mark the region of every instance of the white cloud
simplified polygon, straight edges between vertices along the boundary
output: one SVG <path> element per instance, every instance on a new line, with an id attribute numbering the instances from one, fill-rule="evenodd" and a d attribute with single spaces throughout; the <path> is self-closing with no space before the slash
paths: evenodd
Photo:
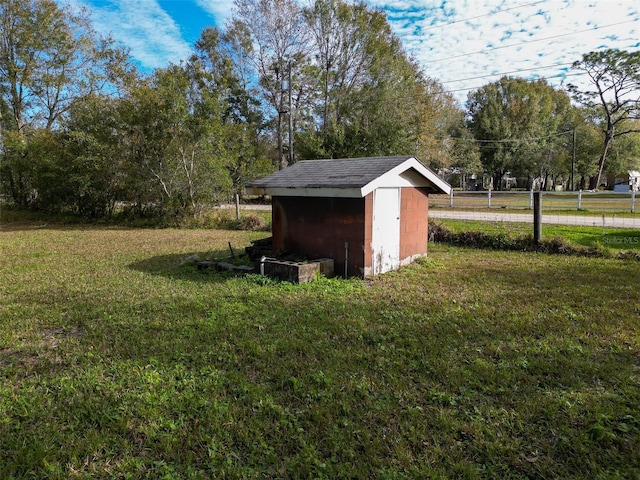
<path id="1" fill-rule="evenodd" d="M 603 48 L 640 49 L 640 4 L 635 0 L 366 0 L 370 6 L 384 10 L 395 33 L 400 37 L 408 52 L 421 64 L 428 75 L 440 81 L 463 103 L 469 91 L 500 78 L 489 74 L 509 73 L 527 78 L 546 77 L 555 88 L 567 83 L 585 83 L 585 79 L 568 70 L 571 63 L 580 59 L 584 53 Z M 91 11 L 96 28 L 103 33 L 109 33 L 131 49 L 131 53 L 147 70 L 165 66 L 169 62 L 177 63 L 189 55 L 190 46 L 181 33 L 180 27 L 156 0 L 57 0 L 86 5 Z M 217 26 L 222 28 L 233 12 L 234 0 L 183 0 L 192 2 L 215 18 Z M 298 0 L 301 5 L 307 5 L 311 0 Z"/>
<path id="2" fill-rule="evenodd" d="M 577 76 L 562 77 L 570 63 L 581 59 L 583 54 L 602 48 L 615 48 L 634 50 L 640 48 L 640 6 L 636 0 L 622 0 L 595 2 L 584 0 L 559 0 L 507 2 L 499 0 L 404 0 L 400 2 L 389 0 L 369 0 L 370 4 L 387 12 L 390 24 L 407 49 L 423 66 L 428 75 L 439 80 L 463 103 L 469 89 L 475 89 L 500 77 L 485 77 L 493 73 L 516 72 L 511 74 L 528 78 L 547 77 L 549 84 L 559 88 L 564 82 L 579 83 L 585 79 Z"/>
<path id="3" fill-rule="evenodd" d="M 216 19 L 216 23 L 219 28 L 223 28 L 227 20 L 232 14 L 234 6 L 234 0 L 195 0 L 198 6 L 210 14 Z"/>
<path id="4" fill-rule="evenodd" d="M 111 33 L 115 39 L 130 48 L 131 54 L 144 68 L 151 69 L 165 67 L 169 62 L 176 63 L 188 57 L 190 53 L 190 45 L 182 37 L 179 26 L 160 6 L 156 0 L 115 0 L 108 2 L 93 2 L 76 0 L 72 3 L 86 6 L 90 11 L 94 26 L 97 31 L 105 35 Z"/>

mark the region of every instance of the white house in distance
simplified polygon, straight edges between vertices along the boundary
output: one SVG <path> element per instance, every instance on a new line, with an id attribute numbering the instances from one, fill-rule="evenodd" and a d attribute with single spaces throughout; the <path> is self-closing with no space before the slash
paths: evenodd
<path id="1" fill-rule="evenodd" d="M 630 170 L 622 174 L 613 174 L 607 175 L 607 182 L 609 187 L 615 192 L 638 192 L 640 189 L 640 171 Z"/>

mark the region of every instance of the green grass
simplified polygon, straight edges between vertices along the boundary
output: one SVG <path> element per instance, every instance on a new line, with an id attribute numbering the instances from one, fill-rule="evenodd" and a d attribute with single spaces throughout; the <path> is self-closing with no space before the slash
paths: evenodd
<path id="1" fill-rule="evenodd" d="M 640 251 L 640 229 L 607 228 L 584 226 L 569 226 L 545 224 L 542 228 L 542 238 L 548 240 L 560 238 L 569 244 L 586 247 L 597 247 L 613 253 L 624 251 Z M 513 237 L 533 235 L 533 226 L 527 223 L 503 222 L 489 222 L 469 220 L 443 219 L 436 219 L 438 223 L 455 232 L 476 231 L 497 235 L 505 235 Z"/>
<path id="2" fill-rule="evenodd" d="M 247 277 L 202 272 L 180 262 L 188 255 L 224 256 L 229 240 L 236 249 L 266 234 L 212 230 L 144 230 L 109 228 L 35 228 L 36 224 L 0 230 L 0 478 L 471 478 L 637 478 L 640 474 L 640 299 L 638 262 L 432 246 L 427 260 L 372 280 L 324 280 L 301 286 Z"/>

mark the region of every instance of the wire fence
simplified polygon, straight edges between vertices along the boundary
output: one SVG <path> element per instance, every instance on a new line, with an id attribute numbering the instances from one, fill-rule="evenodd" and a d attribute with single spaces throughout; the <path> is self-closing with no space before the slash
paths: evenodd
<path id="1" fill-rule="evenodd" d="M 616 192 L 542 192 L 541 197 L 542 213 L 541 217 L 543 237 L 578 238 L 578 242 L 586 246 L 598 244 L 620 250 L 629 249 L 640 251 L 640 196 L 635 192 L 620 193 Z M 458 228 L 487 230 L 496 229 L 511 233 L 534 233 L 534 193 L 526 191 L 482 191 L 478 192 L 456 191 L 449 195 L 429 195 L 429 217 L 437 219 L 445 219 L 445 222 L 456 224 Z M 585 227 L 567 229 L 562 227 Z"/>
<path id="2" fill-rule="evenodd" d="M 599 213 L 608 212 L 624 212 L 635 213 L 640 207 L 640 196 L 635 191 L 622 193 L 614 192 L 599 192 L 580 191 L 576 192 L 542 192 L 543 204 L 543 210 L 550 211 L 595 212 Z M 431 207 L 504 209 L 533 209 L 533 191 L 452 191 L 451 195 L 430 195 L 430 202 Z"/>
<path id="3" fill-rule="evenodd" d="M 542 215 L 542 225 L 553 225 L 581 226 L 615 228 L 624 229 L 640 229 L 640 217 L 629 217 L 618 215 L 615 213 L 585 216 L 573 215 L 565 215 L 558 213 L 548 213 Z M 455 211 L 431 208 L 430 213 L 430 217 L 435 218 L 472 221 L 510 223 L 518 223 L 533 224 L 533 213 L 512 213 L 465 211 Z"/>

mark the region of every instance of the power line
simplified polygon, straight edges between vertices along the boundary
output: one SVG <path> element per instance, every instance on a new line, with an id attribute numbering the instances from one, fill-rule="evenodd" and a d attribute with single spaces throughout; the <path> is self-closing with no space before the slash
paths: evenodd
<path id="1" fill-rule="evenodd" d="M 470 138 L 456 137 L 447 137 L 447 139 L 458 140 L 465 141 L 473 143 L 494 144 L 513 143 L 531 141 L 537 141 L 560 136 L 565 135 L 569 133 L 573 133 L 573 130 L 566 130 L 568 131 L 558 132 L 558 133 L 541 137 L 536 137 L 515 139 L 493 140 L 482 140 Z"/>
<path id="2" fill-rule="evenodd" d="M 498 73 L 464 78 L 462 79 L 444 81 L 439 83 L 445 84 L 464 81 L 468 80 L 472 80 L 486 78 L 495 76 L 499 76 L 530 71 L 541 70 L 558 67 L 572 65 L 572 63 L 561 63 L 557 64 L 545 66 L 529 68 Z"/>
<path id="3" fill-rule="evenodd" d="M 509 48 L 543 41 L 568 36 L 583 33 L 590 32 L 604 28 L 636 22 L 638 20 L 635 19 L 591 28 L 583 30 L 565 33 L 543 38 L 530 40 L 528 41 L 514 44 L 499 46 L 483 50 L 461 54 L 453 56 L 430 60 L 425 63 L 432 63 L 466 57 L 477 54 L 485 53 L 501 49 Z"/>
<path id="4" fill-rule="evenodd" d="M 545 3 L 545 0 L 542 0 L 531 3 L 521 5 L 501 10 L 499 10 L 480 15 L 446 23 L 435 25 L 430 26 L 426 28 L 422 29 L 422 31 L 426 31 L 431 30 L 437 28 L 449 26 L 485 17 L 512 10 L 526 7 L 530 6 L 534 6 L 538 4 Z"/>
<path id="5" fill-rule="evenodd" d="M 552 75 L 543 77 L 539 77 L 538 79 L 543 80 L 562 77 L 578 76 L 582 76 L 588 74 L 585 72 L 575 72 L 577 73 L 572 73 Z M 446 92 L 453 93 L 463 91 L 474 90 L 482 87 L 485 85 L 481 85 L 476 87 L 469 87 L 453 89 L 446 89 Z M 495 75 L 488 75 L 485 77 L 490 77 Z M 483 78 L 482 76 L 477 78 Z M 439 82 L 442 83 L 447 83 L 445 82 Z M 518 72 L 513 72 L 516 73 Z M 499 74 L 494 74 L 497 75 Z"/>

